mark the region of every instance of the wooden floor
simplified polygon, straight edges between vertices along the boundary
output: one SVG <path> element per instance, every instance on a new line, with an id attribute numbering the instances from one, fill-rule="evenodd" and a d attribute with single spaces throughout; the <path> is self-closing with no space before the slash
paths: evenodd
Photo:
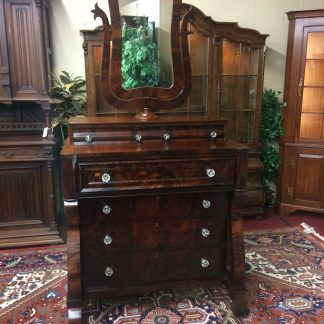
<path id="1" fill-rule="evenodd" d="M 275 213 L 271 207 L 265 211 L 264 219 L 257 219 L 253 217 L 245 217 L 243 223 L 244 231 L 257 230 L 263 230 L 279 228 L 298 225 L 304 222 L 315 229 L 320 235 L 324 237 L 324 214 L 313 213 L 305 212 L 297 212 L 292 214 L 287 217 L 283 217 Z"/>

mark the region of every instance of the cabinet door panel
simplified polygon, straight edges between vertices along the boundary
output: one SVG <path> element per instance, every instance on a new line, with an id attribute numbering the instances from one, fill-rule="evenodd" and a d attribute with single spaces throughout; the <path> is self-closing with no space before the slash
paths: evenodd
<path id="1" fill-rule="evenodd" d="M 296 171 L 294 181 L 294 185 L 295 189 L 294 194 L 294 199 L 296 203 L 311 204 L 318 207 L 324 206 L 323 201 L 323 183 L 321 175 L 323 176 L 324 172 L 324 154 L 315 154 L 320 152 L 315 153 L 304 151 L 302 152 L 298 152 L 296 156 Z"/>

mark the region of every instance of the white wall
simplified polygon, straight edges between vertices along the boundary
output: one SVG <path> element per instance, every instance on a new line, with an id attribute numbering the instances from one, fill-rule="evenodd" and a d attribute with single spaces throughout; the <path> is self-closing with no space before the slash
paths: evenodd
<path id="1" fill-rule="evenodd" d="M 183 2 L 195 5 L 206 14 L 218 21 L 227 21 L 238 22 L 240 26 L 255 29 L 262 33 L 271 35 L 267 38 L 266 44 L 268 48 L 266 54 L 265 75 L 265 79 L 264 83 L 266 88 L 272 88 L 278 90 L 283 90 L 288 27 L 288 22 L 285 12 L 294 10 L 319 9 L 324 9 L 324 0 L 183 0 Z M 62 70 L 66 70 L 76 75 L 84 75 L 84 65 L 82 45 L 82 38 L 79 33 L 79 29 L 91 29 L 100 24 L 100 20 L 94 22 L 91 11 L 97 1 L 102 10 L 108 11 L 108 0 L 51 0 L 52 8 L 52 15 L 51 19 L 52 25 L 54 60 L 54 73 L 58 73 Z"/>

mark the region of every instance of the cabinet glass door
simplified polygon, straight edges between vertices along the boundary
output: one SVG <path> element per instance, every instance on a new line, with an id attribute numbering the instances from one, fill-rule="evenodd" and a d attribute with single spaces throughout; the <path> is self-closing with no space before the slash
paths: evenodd
<path id="1" fill-rule="evenodd" d="M 324 32 L 308 32 L 307 42 L 306 57 L 304 77 L 304 83 L 302 78 L 300 79 L 299 88 L 299 95 L 302 96 L 301 107 L 301 115 L 299 136 L 302 138 L 320 140 L 324 140 Z"/>
<path id="2" fill-rule="evenodd" d="M 228 119 L 229 123 L 228 128 L 228 133 L 232 139 L 236 140 L 242 143 L 254 144 L 255 138 L 255 130 L 257 98 L 259 55 L 259 49 L 254 49 L 241 43 L 237 43 L 226 40 L 223 40 L 222 49 L 221 88 L 220 115 Z"/>

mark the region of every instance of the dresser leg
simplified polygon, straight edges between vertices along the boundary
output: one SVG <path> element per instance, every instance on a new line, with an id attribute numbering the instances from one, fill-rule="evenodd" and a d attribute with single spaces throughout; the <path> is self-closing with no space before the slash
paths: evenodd
<path id="1" fill-rule="evenodd" d="M 231 287 L 231 291 L 233 300 L 232 310 L 234 315 L 237 317 L 244 317 L 248 315 L 250 311 L 249 310 L 247 306 L 246 297 L 246 291 L 244 287 L 237 287 L 233 286 L 235 287 Z"/>

